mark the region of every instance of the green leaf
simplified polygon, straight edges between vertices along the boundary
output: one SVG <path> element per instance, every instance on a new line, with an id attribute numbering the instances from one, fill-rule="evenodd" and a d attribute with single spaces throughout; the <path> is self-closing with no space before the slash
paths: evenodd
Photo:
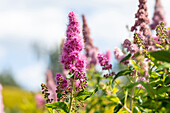
<path id="1" fill-rule="evenodd" d="M 123 58 L 120 62 L 122 62 L 128 60 L 131 56 L 130 52 L 128 55 Z"/>
<path id="2" fill-rule="evenodd" d="M 66 103 L 58 101 L 58 102 L 51 103 L 47 104 L 45 104 L 47 108 L 57 109 L 58 110 L 62 110 L 67 113 L 69 112 L 69 110 L 66 104 Z"/>
<path id="3" fill-rule="evenodd" d="M 152 52 L 148 53 L 157 60 L 166 62 L 170 63 L 170 51 L 161 50 L 161 51 Z"/>
<path id="4" fill-rule="evenodd" d="M 48 111 L 51 113 L 53 113 L 53 109 L 52 108 L 48 108 Z"/>
<path id="5" fill-rule="evenodd" d="M 158 44 L 155 45 L 163 49 L 165 48 L 161 45 L 159 44 Z"/>
<path id="6" fill-rule="evenodd" d="M 132 88 L 137 85 L 140 84 L 144 87 L 145 87 L 145 88 L 150 96 L 153 97 L 154 97 L 156 92 L 151 86 L 148 82 L 144 81 L 138 81 L 140 82 L 132 83 L 129 85 L 125 87 L 128 88 Z"/>
<path id="7" fill-rule="evenodd" d="M 117 104 L 114 109 L 114 113 L 117 113 L 123 106 L 121 104 Z"/>
<path id="8" fill-rule="evenodd" d="M 57 98 L 60 98 L 62 95 L 59 93 L 57 93 Z"/>
<path id="9" fill-rule="evenodd" d="M 139 113 L 139 112 L 135 106 L 133 109 L 133 113 Z"/>
<path id="10" fill-rule="evenodd" d="M 170 68 L 170 63 L 167 63 L 166 62 L 162 63 L 162 64 L 158 66 L 158 69 L 164 68 L 162 69 L 169 68 Z"/>
<path id="11" fill-rule="evenodd" d="M 72 77 L 73 77 L 74 73 L 70 74 L 67 74 L 66 77 L 68 79 Z"/>
<path id="12" fill-rule="evenodd" d="M 117 104 L 114 109 L 114 113 L 117 113 L 123 106 L 121 104 Z M 124 105 L 124 101 L 125 97 L 120 100 L 123 105 Z"/>
<path id="13" fill-rule="evenodd" d="M 75 97 L 76 99 L 81 100 L 85 100 L 93 95 L 98 91 L 98 86 L 93 92 L 83 91 L 78 92 L 78 93 Z"/>
<path id="14" fill-rule="evenodd" d="M 115 79 L 121 76 L 127 75 L 131 73 L 133 71 L 129 70 L 124 70 L 119 72 L 118 72 L 113 79 L 112 83 L 113 83 Z"/>

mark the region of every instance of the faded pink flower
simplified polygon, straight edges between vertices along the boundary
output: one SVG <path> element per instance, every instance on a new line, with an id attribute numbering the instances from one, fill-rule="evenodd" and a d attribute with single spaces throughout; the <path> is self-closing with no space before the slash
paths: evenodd
<path id="1" fill-rule="evenodd" d="M 138 46 L 135 44 L 131 44 L 129 48 L 130 53 L 134 54 L 138 52 L 139 50 Z"/>
<path id="2" fill-rule="evenodd" d="M 97 57 L 98 49 L 93 43 L 93 41 L 91 37 L 90 36 L 90 28 L 88 26 L 87 21 L 84 14 L 83 16 L 82 14 L 83 24 L 83 36 L 85 44 L 86 57 L 88 58 L 88 66 L 86 67 L 90 68 L 92 64 L 93 65 L 95 65 L 99 62 L 97 62 Z"/>
<path id="3" fill-rule="evenodd" d="M 50 92 L 49 99 L 53 99 L 55 102 L 57 98 L 55 97 L 57 96 L 56 93 L 56 85 L 54 81 L 53 74 L 51 70 L 47 70 L 46 73 L 46 85 L 48 89 L 49 94 Z"/>
<path id="4" fill-rule="evenodd" d="M 145 77 L 149 75 L 148 73 L 149 67 L 149 60 L 145 58 L 143 62 L 142 63 L 142 67 L 144 71 Z"/>
<path id="5" fill-rule="evenodd" d="M 153 31 L 156 27 L 158 25 L 162 22 L 164 22 L 165 26 L 166 24 L 165 17 L 165 13 L 163 9 L 163 7 L 161 3 L 161 0 L 156 0 L 154 10 L 154 15 L 152 19 L 153 21 L 151 25 L 150 26 Z"/>
<path id="6" fill-rule="evenodd" d="M 138 77 L 137 80 L 138 81 L 147 81 L 146 78 L 141 76 L 142 77 Z M 138 85 L 136 86 L 143 89 L 145 89 L 145 87 L 140 84 Z"/>
<path id="7" fill-rule="evenodd" d="M 161 41 L 159 41 L 159 37 L 155 36 L 157 37 L 152 38 L 156 41 L 157 44 L 161 44 Z"/>
<path id="8" fill-rule="evenodd" d="M 0 113 L 5 113 L 4 110 L 3 100 L 1 90 L 2 92 L 2 85 L 0 83 Z"/>
<path id="9" fill-rule="evenodd" d="M 42 95 L 40 94 L 36 94 L 35 99 L 36 103 L 36 107 L 39 108 L 43 108 L 45 103 L 45 102 Z"/>
<path id="10" fill-rule="evenodd" d="M 109 62 L 113 59 L 111 59 L 112 56 L 110 48 L 109 50 L 107 50 L 105 55 Z"/>
<path id="11" fill-rule="evenodd" d="M 120 48 L 116 47 L 114 50 L 114 53 L 115 57 L 118 61 L 119 63 L 125 56 L 125 55 Z M 124 64 L 128 64 L 130 62 L 127 60 L 122 62 Z"/>
<path id="12" fill-rule="evenodd" d="M 148 25 L 150 22 L 149 18 L 148 17 L 148 9 L 146 4 L 147 2 L 147 0 L 139 0 L 139 3 L 138 8 L 139 8 L 136 14 L 135 13 L 135 18 L 137 18 L 135 22 L 134 26 L 131 27 L 131 31 L 133 32 L 133 31 L 137 32 L 138 29 L 138 33 L 140 33 L 144 39 L 143 42 L 145 49 L 148 49 L 148 46 L 153 44 L 151 40 L 151 32 L 148 26 Z"/>
<path id="13" fill-rule="evenodd" d="M 123 46 L 125 49 L 126 47 L 128 52 L 130 50 L 130 46 L 131 44 L 130 40 L 126 39 L 125 38 L 123 45 Z"/>

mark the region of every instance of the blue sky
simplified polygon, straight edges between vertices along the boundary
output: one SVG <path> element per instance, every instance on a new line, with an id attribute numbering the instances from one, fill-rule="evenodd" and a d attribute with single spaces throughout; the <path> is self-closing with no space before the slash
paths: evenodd
<path id="1" fill-rule="evenodd" d="M 0 0 L 0 72 L 4 69 L 10 69 L 13 71 L 15 80 L 26 89 L 35 91 L 40 89 L 40 84 L 46 80 L 44 75 L 47 64 L 46 60 L 37 60 L 36 56 L 33 51 L 31 45 L 32 43 L 37 42 L 45 47 L 49 49 L 55 47 L 55 45 L 60 43 L 62 38 L 66 38 L 65 37 L 66 26 L 68 21 L 67 15 L 70 11 L 74 11 L 78 14 L 81 20 L 81 14 L 85 14 L 91 31 L 91 37 L 93 38 L 94 42 L 99 48 L 103 52 L 109 48 L 112 50 L 117 46 L 120 46 L 120 44 L 125 38 L 129 38 L 129 34 L 126 29 L 126 25 L 132 26 L 135 22 L 134 15 L 137 10 L 138 0 Z M 162 0 L 162 3 L 166 12 L 166 19 L 169 24 L 170 22 L 170 8 L 168 5 L 170 2 L 169 0 Z M 149 18 L 152 18 L 154 4 L 154 0 L 148 0 Z"/>

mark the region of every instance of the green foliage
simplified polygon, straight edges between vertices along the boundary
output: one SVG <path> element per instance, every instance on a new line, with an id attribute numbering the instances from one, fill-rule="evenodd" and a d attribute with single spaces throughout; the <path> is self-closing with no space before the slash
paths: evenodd
<path id="1" fill-rule="evenodd" d="M 120 62 L 120 63 L 127 60 L 131 57 L 131 53 L 128 54 L 128 55 L 123 58 Z"/>
<path id="2" fill-rule="evenodd" d="M 12 72 L 9 70 L 5 70 L 1 72 L 0 75 L 0 82 L 2 85 L 11 86 L 19 87 L 19 86 L 15 80 L 14 80 Z"/>
<path id="3" fill-rule="evenodd" d="M 170 51 L 160 50 L 162 51 L 150 52 L 150 55 L 156 59 L 156 60 L 161 61 L 167 62 L 170 63 Z"/>
<path id="4" fill-rule="evenodd" d="M 35 98 L 35 94 L 31 92 L 27 91 L 24 90 L 17 87 L 8 86 L 4 86 L 2 91 L 3 101 L 5 108 L 5 112 L 8 113 L 48 113 L 46 109 L 42 108 L 37 108 L 36 105 Z"/>
<path id="5" fill-rule="evenodd" d="M 130 70 L 125 70 L 118 72 L 113 79 L 113 83 L 115 79 L 116 81 L 116 77 L 117 78 L 121 76 L 129 75 L 132 71 Z"/>
<path id="6" fill-rule="evenodd" d="M 116 113 L 124 106 L 121 106 L 124 105 L 124 99 L 126 98 L 123 98 L 120 100 L 122 104 L 123 105 L 120 104 L 120 103 L 116 105 L 114 109 L 114 113 Z"/>
<path id="7" fill-rule="evenodd" d="M 75 98 L 79 100 L 83 100 L 83 101 L 95 94 L 98 90 L 98 86 L 93 92 L 83 91 L 78 92 L 77 96 L 76 94 L 75 97 Z"/>
<path id="8" fill-rule="evenodd" d="M 69 112 L 69 110 L 66 104 L 66 103 L 58 101 L 59 102 L 57 102 L 46 104 L 47 108 L 57 109 L 58 110 L 62 110 L 67 113 Z M 51 110 L 50 111 L 51 113 Z"/>

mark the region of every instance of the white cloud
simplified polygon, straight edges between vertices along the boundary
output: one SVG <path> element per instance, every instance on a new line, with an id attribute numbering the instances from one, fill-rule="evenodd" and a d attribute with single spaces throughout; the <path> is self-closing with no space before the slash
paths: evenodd
<path id="1" fill-rule="evenodd" d="M 29 90 L 36 91 L 40 90 L 41 83 L 45 83 L 45 71 L 46 67 L 44 63 L 42 62 L 37 62 L 33 64 L 22 68 L 16 72 L 16 74 L 15 78 L 17 82 L 25 88 Z"/>
<path id="2" fill-rule="evenodd" d="M 29 41 L 32 40 L 36 40 L 44 42 L 47 44 L 53 44 L 60 40 L 65 36 L 66 18 L 64 11 L 61 10 L 56 8 L 43 8 L 45 9 L 26 10 L 17 10 L 1 11 L 0 14 L 1 15 L 0 22 L 0 38 L 4 37 L 5 36 L 13 36 L 24 39 Z"/>

